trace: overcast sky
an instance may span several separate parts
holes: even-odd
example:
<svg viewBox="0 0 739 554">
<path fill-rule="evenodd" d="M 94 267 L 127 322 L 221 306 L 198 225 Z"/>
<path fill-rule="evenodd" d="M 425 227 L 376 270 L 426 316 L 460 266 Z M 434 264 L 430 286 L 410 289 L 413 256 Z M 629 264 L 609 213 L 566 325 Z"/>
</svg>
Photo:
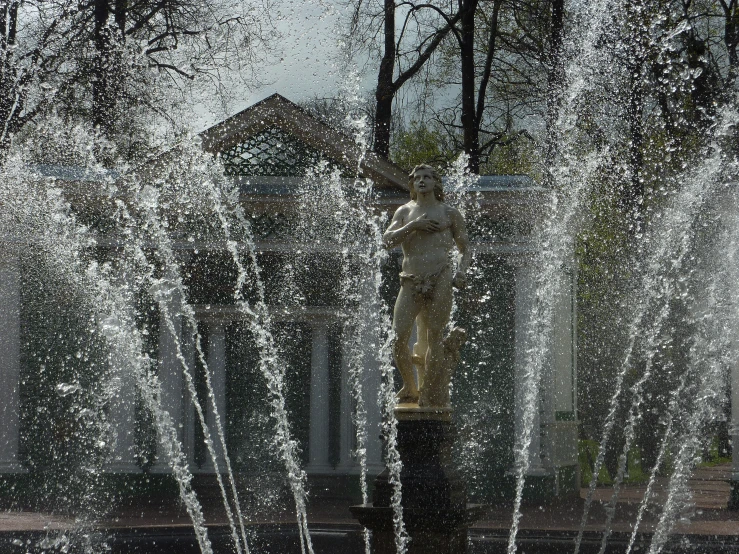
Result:
<svg viewBox="0 0 739 554">
<path fill-rule="evenodd" d="M 299 102 L 317 97 L 336 97 L 344 83 L 346 70 L 339 67 L 342 58 L 341 35 L 346 30 L 341 27 L 346 20 L 341 7 L 333 0 L 279 0 L 279 9 L 273 13 L 275 25 L 282 36 L 280 41 L 275 42 L 276 50 L 271 60 L 260 65 L 257 70 L 258 78 L 266 84 L 252 90 L 241 90 L 227 108 L 230 116 L 274 93 L 278 93 L 293 101 Z M 202 130 L 223 119 L 224 114 L 219 106 L 212 106 L 205 102 L 198 110 L 197 118 L 192 122 L 197 130 Z M 367 90 L 373 88 L 376 75 L 368 74 L 361 79 L 360 87 Z"/>
</svg>

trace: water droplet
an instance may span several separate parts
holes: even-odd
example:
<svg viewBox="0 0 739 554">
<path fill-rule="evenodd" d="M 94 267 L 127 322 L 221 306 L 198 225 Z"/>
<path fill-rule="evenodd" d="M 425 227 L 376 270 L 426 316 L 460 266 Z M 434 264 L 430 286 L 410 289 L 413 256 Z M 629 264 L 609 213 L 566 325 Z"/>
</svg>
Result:
<svg viewBox="0 0 739 554">
<path fill-rule="evenodd" d="M 100 331 L 102 335 L 109 339 L 113 338 L 120 330 L 121 326 L 121 322 L 117 316 L 112 315 L 105 318 L 100 322 L 99 327 Z"/>
<path fill-rule="evenodd" d="M 57 394 L 61 397 L 65 397 L 70 395 L 81 390 L 81 386 L 77 383 L 69 383 L 71 384 L 63 383 L 59 383 L 56 387 Z"/>
</svg>

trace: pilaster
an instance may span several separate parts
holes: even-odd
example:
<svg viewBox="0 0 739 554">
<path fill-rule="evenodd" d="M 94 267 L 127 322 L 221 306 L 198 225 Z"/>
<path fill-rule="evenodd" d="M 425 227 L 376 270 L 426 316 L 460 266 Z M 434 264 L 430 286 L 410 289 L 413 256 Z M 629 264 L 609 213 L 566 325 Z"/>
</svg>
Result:
<svg viewBox="0 0 739 554">
<path fill-rule="evenodd" d="M 218 433 L 217 418 L 224 422 L 226 411 L 226 355 L 225 322 L 218 320 L 208 322 L 208 354 L 207 359 L 209 375 L 212 388 L 212 396 L 207 403 L 206 416 L 206 421 L 215 454 L 219 472 L 224 472 L 224 451 Z M 209 456 L 203 469 L 207 472 L 215 471 L 214 460 Z"/>
<path fill-rule="evenodd" d="M 367 459 L 367 470 L 369 475 L 375 475 L 384 470 L 383 447 L 381 440 L 382 418 L 381 407 L 379 398 L 380 394 L 382 377 L 377 353 L 377 349 L 381 343 L 381 334 L 379 329 L 374 328 L 370 325 L 366 325 L 362 342 L 367 347 L 364 353 L 364 360 L 363 391 L 366 410 L 367 443 L 366 447 Z M 371 305 L 370 309 L 374 308 L 379 310 L 373 313 L 379 313 L 380 306 L 378 302 Z"/>
<path fill-rule="evenodd" d="M 110 419 L 115 438 L 111 461 L 106 465 L 106 470 L 117 473 L 139 473 L 141 469 L 136 462 L 135 455 L 135 436 L 137 389 L 135 377 L 128 369 L 128 365 L 122 359 L 119 363 L 115 363 L 113 368 L 116 391 L 111 403 Z M 124 274 L 121 277 L 119 285 L 124 289 L 127 297 L 133 300 L 135 292 L 132 288 L 130 276 Z"/>
<path fill-rule="evenodd" d="M 21 266 L 19 257 L 15 251 L 8 246 L 0 250 L 0 473 L 15 473 L 25 471 L 19 460 L 19 441 L 20 423 L 19 419 L 20 399 L 19 393 L 20 377 L 20 302 Z"/>
<path fill-rule="evenodd" d="M 536 300 L 535 268 L 529 255 L 523 255 L 512 260 L 515 270 L 514 363 L 514 444 L 520 444 L 525 430 L 524 416 L 526 397 L 526 369 L 527 351 L 532 347 L 530 343 L 531 339 L 526 330 L 530 326 Z M 542 464 L 541 441 L 541 393 L 544 383 L 540 381 L 538 393 L 534 402 L 536 403 L 530 441 L 528 449 L 529 461 L 528 475 L 545 475 L 546 471 Z"/>
<path fill-rule="evenodd" d="M 342 361 L 340 391 L 340 411 L 339 464 L 338 468 L 344 472 L 350 471 L 357 465 L 353 455 L 353 451 L 355 447 L 355 427 L 353 419 L 354 408 L 355 409 L 349 376 L 349 357 L 352 353 L 348 351 L 346 344 L 342 340 Z"/>
<path fill-rule="evenodd" d="M 167 311 L 173 324 L 174 332 L 170 330 L 164 310 L 162 310 L 159 327 L 160 331 L 159 340 L 158 358 L 160 391 L 160 407 L 168 413 L 174 426 L 179 429 L 181 439 L 183 415 L 185 386 L 181 363 L 177 356 L 177 349 L 181 342 L 183 326 L 182 318 L 179 314 L 179 298 L 173 298 L 168 301 Z M 170 471 L 169 461 L 161 443 L 157 443 L 157 460 L 152 468 L 152 472 L 166 473 Z"/>
<path fill-rule="evenodd" d="M 119 370 L 114 378 L 118 381 L 117 385 L 118 391 L 112 402 L 110 417 L 115 434 L 115 444 L 112 454 L 112 460 L 106 467 L 107 471 L 118 473 L 139 473 L 141 469 L 136 462 L 135 455 L 135 443 L 136 397 L 136 385 L 134 376 L 128 372 Z"/>
<path fill-rule="evenodd" d="M 732 468 L 730 482 L 730 489 L 729 508 L 735 510 L 739 510 L 739 365 L 736 364 L 731 367 L 731 419 L 729 432 L 731 436 L 732 452 Z"/>
<path fill-rule="evenodd" d="M 319 473 L 334 472 L 329 462 L 329 420 L 330 416 L 329 395 L 329 381 L 330 377 L 328 335 L 328 324 L 324 321 L 312 321 L 311 326 L 312 340 L 311 363 L 310 416 L 309 439 L 309 463 L 307 469 L 308 473 Z"/>
</svg>

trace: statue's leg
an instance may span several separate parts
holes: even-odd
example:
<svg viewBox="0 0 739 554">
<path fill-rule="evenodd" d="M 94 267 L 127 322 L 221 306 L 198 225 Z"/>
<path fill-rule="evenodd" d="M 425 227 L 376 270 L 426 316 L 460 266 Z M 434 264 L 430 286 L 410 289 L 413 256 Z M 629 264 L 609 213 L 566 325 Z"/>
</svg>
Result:
<svg viewBox="0 0 739 554">
<path fill-rule="evenodd" d="M 398 402 L 403 403 L 418 403 L 418 389 L 414 375 L 411 352 L 408 345 L 412 332 L 413 324 L 420 307 L 408 285 L 402 285 L 395 304 L 393 320 L 393 331 L 395 336 L 393 344 L 393 353 L 396 364 L 403 380 L 403 385 L 398 394 Z"/>
<path fill-rule="evenodd" d="M 422 309 L 416 318 L 416 328 L 417 340 L 413 347 L 413 362 L 416 368 L 416 372 L 418 377 L 418 384 L 419 392 L 423 387 L 426 370 L 426 355 L 428 348 L 427 327 L 428 329 L 427 318 L 427 312 Z"/>
<path fill-rule="evenodd" d="M 426 309 L 427 336 L 428 346 L 426 357 L 426 373 L 424 381 L 423 393 L 418 405 L 429 406 L 440 406 L 444 401 L 449 384 L 448 373 L 443 367 L 444 357 L 443 334 L 449 319 L 453 300 L 452 283 L 453 274 L 449 267 L 439 276 L 434 290 L 434 294 Z"/>
</svg>

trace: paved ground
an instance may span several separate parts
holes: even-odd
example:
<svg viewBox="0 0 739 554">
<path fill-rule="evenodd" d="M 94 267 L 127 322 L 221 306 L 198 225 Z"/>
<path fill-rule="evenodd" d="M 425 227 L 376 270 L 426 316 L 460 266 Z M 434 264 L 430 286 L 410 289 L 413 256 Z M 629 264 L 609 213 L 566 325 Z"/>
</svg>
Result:
<svg viewBox="0 0 739 554">
<path fill-rule="evenodd" d="M 729 496 L 729 480 L 731 472 L 730 463 L 715 466 L 696 469 L 689 480 L 689 484 L 693 498 L 693 502 L 696 509 L 726 509 Z M 641 503 L 646 491 L 647 485 L 630 485 L 623 488 L 619 496 L 619 503 Z M 669 478 L 658 478 L 652 491 L 653 504 L 663 504 L 668 498 Z M 603 502 L 609 501 L 614 490 L 609 487 L 597 489 L 593 499 Z"/>
<path fill-rule="evenodd" d="M 730 489 L 729 482 L 731 471 L 730 463 L 712 467 L 698 468 L 688 481 L 690 497 L 683 510 L 676 512 L 676 525 L 673 532 L 687 534 L 739 536 L 739 512 L 727 510 Z M 619 495 L 614 520 L 614 530 L 632 532 L 647 489 L 645 485 L 629 485 L 622 488 Z M 678 506 L 682 503 L 676 495 L 669 495 L 670 483 L 668 478 L 658 478 L 654 484 L 642 515 L 642 524 L 639 531 L 650 532 L 654 530 L 665 507 L 669 501 L 676 501 Z M 602 529 L 606 518 L 606 508 L 613 495 L 613 490 L 610 486 L 596 489 L 593 499 L 592 517 L 589 518 L 587 528 L 594 530 Z M 552 525 L 565 518 L 555 512 L 553 516 Z M 586 499 L 587 489 L 581 489 L 581 499 Z M 578 518 L 582 519 L 582 509 Z"/>
<path fill-rule="evenodd" d="M 689 481 L 693 499 L 691 505 L 679 514 L 674 532 L 692 535 L 739 536 L 739 512 L 727 510 L 729 465 L 698 469 Z M 582 489 L 580 499 L 524 507 L 520 526 L 521 530 L 575 531 L 580 528 L 587 489 Z M 188 527 L 192 524 L 181 506 L 135 506 L 122 509 L 100 524 L 104 528 L 138 527 L 155 528 Z M 22 511 L 0 511 L 0 533 L 6 534 L 23 531 L 38 531 L 71 528 L 75 525 L 72 518 L 50 514 Z M 613 532 L 628 533 L 632 531 L 646 489 L 645 485 L 628 485 L 623 488 L 619 497 L 612 526 Z M 310 504 L 309 519 L 310 525 L 357 525 L 349 513 L 347 502 L 324 500 Z M 651 500 L 647 504 L 639 531 L 650 532 L 654 530 L 663 507 L 668 499 L 668 479 L 661 479 L 656 482 Z M 612 487 L 596 489 L 585 530 L 601 531 L 607 518 L 607 505 L 613 492 Z M 475 525 L 475 529 L 508 530 L 513 519 L 511 507 L 496 507 L 491 509 L 486 517 Z M 206 520 L 209 525 L 223 525 L 227 523 L 222 507 L 204 501 Z M 287 511 L 273 517 L 268 523 L 289 523 L 294 521 L 294 514 Z"/>
</svg>

